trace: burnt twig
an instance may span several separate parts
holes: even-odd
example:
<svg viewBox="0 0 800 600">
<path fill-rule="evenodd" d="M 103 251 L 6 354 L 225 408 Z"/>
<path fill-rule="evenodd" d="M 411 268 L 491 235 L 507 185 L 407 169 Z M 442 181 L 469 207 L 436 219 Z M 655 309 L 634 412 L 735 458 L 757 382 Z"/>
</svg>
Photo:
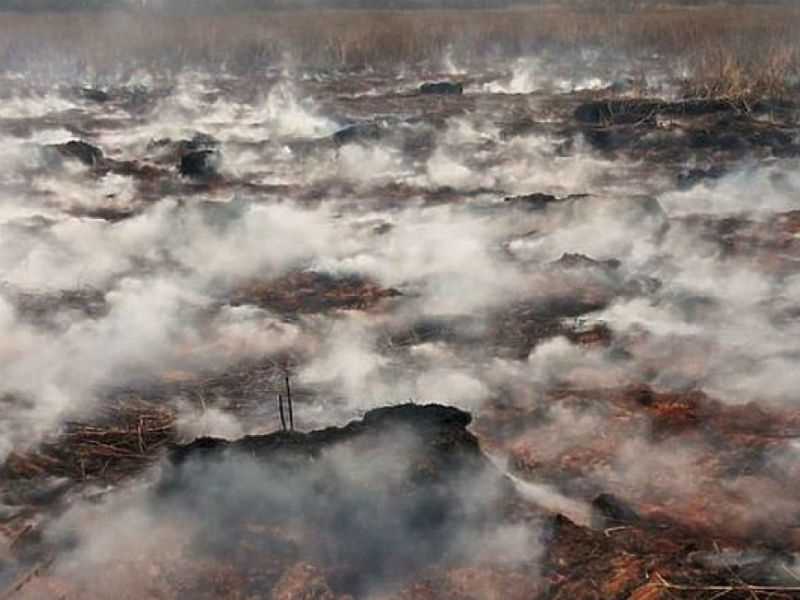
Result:
<svg viewBox="0 0 800 600">
<path fill-rule="evenodd" d="M 682 585 L 670 583 L 659 574 L 655 572 L 655 576 L 660 586 L 670 590 L 683 591 L 713 591 L 730 592 L 739 591 L 761 593 L 800 592 L 800 586 L 772 586 L 752 585 L 743 582 L 729 585 Z"/>
<path fill-rule="evenodd" d="M 282 396 L 280 393 L 277 395 L 277 399 L 281 424 L 282 428 L 282 432 L 287 430 L 285 417 L 284 414 L 283 401 Z"/>
<path fill-rule="evenodd" d="M 285 377 L 285 381 L 287 397 L 288 406 L 289 422 L 290 430 L 294 431 L 293 415 L 293 411 L 292 396 L 289 375 L 288 377 L 288 373 Z"/>
</svg>

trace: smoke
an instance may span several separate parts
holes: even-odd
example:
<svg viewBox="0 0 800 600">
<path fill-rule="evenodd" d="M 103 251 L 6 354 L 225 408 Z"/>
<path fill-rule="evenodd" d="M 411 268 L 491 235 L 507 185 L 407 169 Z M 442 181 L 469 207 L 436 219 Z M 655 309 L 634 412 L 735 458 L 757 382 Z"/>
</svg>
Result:
<svg viewBox="0 0 800 600">
<path fill-rule="evenodd" d="M 0 457 L 34 445 L 77 414 L 88 420 L 114 389 L 167 389 L 158 400 L 175 407 L 180 440 L 211 436 L 231 439 L 276 428 L 273 411 L 234 415 L 242 390 L 221 384 L 206 396 L 181 392 L 212 374 L 224 374 L 264 360 L 288 369 L 297 391 L 296 420 L 303 427 L 340 424 L 376 406 L 409 401 L 447 403 L 474 413 L 483 439 L 526 500 L 589 524 L 588 495 L 606 489 L 651 506 L 659 503 L 695 523 L 702 494 L 731 500 L 730 526 L 755 527 L 759 504 L 775 522 L 787 523 L 796 503 L 770 485 L 709 468 L 721 451 L 701 434 L 660 440 L 656 409 L 632 409 L 615 395 L 633 383 L 671 394 L 702 390 L 726 412 L 753 404 L 766 411 L 796 409 L 798 339 L 795 231 L 775 230 L 774 214 L 797 208 L 796 159 L 741 163 L 717 179 L 678 189 L 667 164 L 595 149 L 591 127 L 581 132 L 569 121 L 574 102 L 630 78 L 632 65 L 607 70 L 606 57 L 589 52 L 583 69 L 567 74 L 574 58 L 515 57 L 479 74 L 453 44 L 428 60 L 467 85 L 463 97 L 424 97 L 412 88 L 430 72 L 408 63 L 383 71 L 367 62 L 348 72 L 312 70 L 298 57 L 255 49 L 257 66 L 244 78 L 234 69 L 168 71 L 146 64 L 89 77 L 72 56 L 35 86 L 16 80 L 0 108 L 0 264 Z M 45 531 L 47 539 L 65 549 L 54 571 L 89 590 L 110 562 L 191 573 L 205 559 L 281 556 L 286 559 L 260 585 L 267 592 L 291 563 L 310 560 L 335 573 L 338 555 L 360 566 L 360 571 L 332 577 L 367 596 L 437 561 L 536 567 L 544 552 L 536 530 L 499 518 L 496 503 L 508 481 L 495 471 L 408 499 L 396 491 L 428 450 L 409 432 L 398 431 L 374 444 L 378 454 L 338 448 L 301 467 L 262 463 L 242 454 L 186 465 L 180 491 L 166 501 L 157 490 L 122 491 L 93 503 L 79 501 Z M 324 308 L 309 315 L 247 290 L 264 289 L 297 272 L 399 292 L 376 302 L 359 297 L 328 309 L 351 291 L 299 283 L 289 299 L 312 297 Z M 181 177 L 174 149 L 200 133 L 213 138 L 222 157 L 220 172 L 206 180 Z M 135 168 L 85 166 L 50 147 L 79 137 L 96 145 L 113 161 L 133 161 Z M 107 588 L 107 595 L 155 595 L 135 568 Z M 579 465 L 565 474 L 522 469 L 512 461 L 533 447 L 538 464 Z M 771 473 L 790 473 L 795 452 L 774 451 L 764 460 Z M 236 554 L 248 528 L 269 532 L 267 546 Z M 349 125 L 366 125 L 370 134 L 341 141 L 332 134 Z M 331 51 L 359 53 L 359 46 L 315 39 Z M 81 87 L 89 81 L 110 98 L 92 101 Z M 274 388 L 264 385 L 259 392 L 263 404 L 274 402 Z M 440 530 L 426 530 L 437 510 L 445 514 Z M 747 219 L 741 230 L 721 219 Z"/>
<path fill-rule="evenodd" d="M 662 204 L 671 214 L 678 215 L 694 213 L 704 213 L 726 215 L 746 213 L 767 214 L 792 210 L 797 208 L 796 196 L 800 181 L 797 176 L 794 160 L 780 160 L 767 164 L 756 164 L 739 169 L 715 181 L 706 181 L 685 191 L 676 191 L 663 195 Z"/>
<path fill-rule="evenodd" d="M 166 359 L 179 345 L 214 346 L 191 320 L 178 315 L 188 303 L 200 311 L 220 288 L 253 277 L 269 279 L 297 268 L 359 274 L 409 294 L 399 320 L 410 323 L 435 315 L 486 314 L 514 299 L 535 296 L 537 287 L 568 281 L 567 288 L 586 285 L 561 274 L 545 276 L 530 269 L 573 251 L 598 259 L 619 259 L 631 277 L 647 275 L 669 282 L 656 298 L 622 299 L 596 315 L 620 332 L 646 329 L 653 337 L 641 351 L 642 356 L 665 356 L 658 346 L 741 347 L 742 341 L 761 331 L 773 341 L 764 344 L 763 377 L 753 376 L 751 388 L 778 388 L 769 396 L 784 397 L 792 378 L 775 379 L 792 349 L 788 334 L 743 310 L 754 311 L 787 284 L 732 263 L 720 265 L 718 251 L 693 233 L 673 226 L 664 238 L 665 214 L 650 199 L 610 192 L 606 197 L 571 200 L 542 214 L 502 211 L 489 192 L 473 206 L 407 206 L 389 210 L 377 208 L 373 190 L 397 179 L 420 189 L 503 190 L 513 194 L 535 190 L 591 191 L 619 165 L 592 155 L 581 145 L 569 157 L 558 156 L 558 140 L 536 134 L 517 136 L 504 144 L 498 128 L 479 115 L 448 120 L 426 161 L 406 157 L 392 142 L 347 145 L 335 153 L 303 155 L 280 143 L 265 152 L 277 160 L 270 172 L 285 183 L 312 185 L 336 175 L 360 187 L 366 206 L 341 219 L 335 206 L 302 207 L 280 202 L 260 202 L 240 192 L 209 205 L 167 198 L 116 225 L 90 219 L 61 218 L 45 227 L 18 226 L 21 216 L 54 215 L 66 208 L 136 205 L 138 190 L 131 178 L 111 174 L 95 179 L 65 163 L 63 173 L 46 170 L 28 176 L 46 200 L 39 209 L 7 195 L 3 242 L 3 281 L 24 290 L 69 289 L 87 286 L 108 290 L 109 315 L 99 322 L 66 324 L 56 343 L 26 325 L 8 336 L 51 347 L 48 360 L 73 347 L 78 361 L 45 370 L 60 387 L 75 374 L 80 395 L 106 378 L 107 367 L 90 366 L 87 378 L 82 366 L 101 364 L 142 372 L 163 361 L 179 367 L 181 360 Z M 262 150 L 238 150 L 241 141 L 272 137 L 321 137 L 336 128 L 309 99 L 297 100 L 298 90 L 286 80 L 273 85 L 263 102 L 200 101 L 216 89 L 212 80 L 186 75 L 158 109 L 129 129 L 102 131 L 99 138 L 103 146 L 133 157 L 149 139 L 184 135 L 198 126 L 223 140 L 223 153 L 232 172 L 247 174 L 261 160 Z M 456 388 L 465 398 L 463 405 L 474 409 L 494 383 L 483 382 L 475 365 L 437 366 L 409 380 L 379 354 L 372 322 L 350 327 L 334 322 L 319 345 L 321 352 L 303 372 L 310 385 L 337 382 L 338 393 L 366 406 L 386 398 L 420 397 L 421 390 Z M 547 373 L 567 373 L 574 364 L 599 373 L 606 367 L 562 339 L 535 351 L 530 359 L 533 380 L 549 381 Z M 671 192 L 658 199 L 669 216 L 683 215 L 679 206 L 702 206 L 697 199 L 745 198 L 751 191 L 724 179 L 714 188 L 696 186 L 688 202 Z M 753 191 L 774 209 L 786 208 L 785 182 L 772 165 L 756 172 L 763 187 Z M 724 386 L 733 355 L 721 352 L 719 360 L 705 368 L 704 376 L 714 390 L 732 391 L 740 384 Z M 715 324 L 698 323 L 684 315 L 687 300 L 713 295 Z M 12 173 L 30 160 L 29 147 L 66 139 L 64 130 L 14 146 Z M 98 359 L 109 340 L 120 334 L 137 333 L 109 362 Z M 712 329 L 735 313 L 738 329 L 721 339 Z M 372 220 L 388 223 L 388 231 L 378 237 L 360 224 Z M 39 360 L 30 364 L 10 369 L 23 374 L 38 371 Z M 9 379 L 28 392 L 24 374 Z M 252 354 L 263 352 L 267 346 L 253 341 Z M 505 242 L 512 260 L 500 251 Z M 48 111 L 62 110 L 57 102 Z"/>
<path fill-rule="evenodd" d="M 217 408 L 208 408 L 204 410 L 199 410 L 192 406 L 186 406 L 183 413 L 179 415 L 176 425 L 179 439 L 191 441 L 203 437 L 210 437 L 224 439 L 238 439 L 244 435 L 244 430 L 241 423 L 233 416 Z"/>
<path fill-rule="evenodd" d="M 558 58 L 549 56 L 546 59 L 540 56 L 535 57 L 521 57 L 512 63 L 509 75 L 503 79 L 482 84 L 482 91 L 497 94 L 530 94 L 536 92 L 562 93 L 609 88 L 610 82 L 592 74 L 599 72 L 595 61 L 584 62 L 581 66 L 586 74 L 575 77 L 575 64 L 559 64 Z"/>
<path fill-rule="evenodd" d="M 457 462 L 437 466 L 430 450 L 413 429 L 400 428 L 367 435 L 381 435 L 379 443 L 370 438 L 328 447 L 313 461 L 287 455 L 262 462 L 245 453 L 229 452 L 216 458 L 192 457 L 187 462 L 167 468 L 159 486 L 109 495 L 93 505 L 78 502 L 48 530 L 51 544 L 72 546 L 53 567 L 54 574 L 85 586 L 105 577 L 96 573 L 119 563 L 142 569 L 157 569 L 146 578 L 125 576 L 96 597 L 110 597 L 124 584 L 152 594 L 173 577 L 180 581 L 213 558 L 223 571 L 232 567 L 261 574 L 254 587 L 267 594 L 285 571 L 298 561 L 310 562 L 335 575 L 333 586 L 366 598 L 403 583 L 408 575 L 434 565 L 480 564 L 532 568 L 543 553 L 537 529 L 529 524 L 517 524 L 502 517 L 507 491 L 500 474 L 489 467 Z M 260 545 L 257 552 L 241 552 L 241 540 Z M 427 469 L 440 469 L 431 481 L 416 478 Z M 265 570 L 261 556 L 277 561 Z"/>
</svg>

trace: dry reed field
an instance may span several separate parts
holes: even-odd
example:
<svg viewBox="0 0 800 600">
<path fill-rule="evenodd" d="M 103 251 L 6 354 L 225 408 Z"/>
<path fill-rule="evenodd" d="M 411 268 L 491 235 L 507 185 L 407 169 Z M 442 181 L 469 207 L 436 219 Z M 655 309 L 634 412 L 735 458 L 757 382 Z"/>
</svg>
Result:
<svg viewBox="0 0 800 600">
<path fill-rule="evenodd" d="M 502 10 L 416 10 L 406 11 L 340 10 L 267 11 L 218 15 L 168 15 L 139 12 L 6 13 L 0 16 L 0 63 L 6 68 L 27 69 L 32 62 L 56 59 L 98 71 L 133 65 L 166 70 L 195 66 L 222 65 L 242 70 L 286 60 L 308 67 L 335 68 L 385 67 L 435 61 L 449 52 L 465 65 L 483 65 L 494 59 L 533 55 L 544 50 L 569 51 L 590 49 L 603 50 L 622 61 L 646 59 L 664 64 L 686 79 L 689 95 L 718 97 L 783 96 L 796 89 L 800 64 L 795 32 L 800 28 L 800 8 L 787 6 L 687 7 L 649 8 L 635 11 L 585 10 L 545 6 Z"/>
</svg>

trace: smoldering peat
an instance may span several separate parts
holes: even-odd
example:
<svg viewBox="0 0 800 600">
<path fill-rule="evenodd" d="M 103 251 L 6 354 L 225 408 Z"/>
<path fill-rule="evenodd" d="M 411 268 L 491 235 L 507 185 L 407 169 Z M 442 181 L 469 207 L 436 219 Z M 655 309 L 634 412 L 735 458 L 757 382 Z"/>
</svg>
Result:
<svg viewBox="0 0 800 600">
<path fill-rule="evenodd" d="M 0 455 L 0 583 L 22 598 L 168 597 L 489 598 L 639 597 L 727 590 L 758 595 L 770 588 L 791 598 L 799 539 L 796 477 L 798 317 L 797 103 L 789 78 L 768 80 L 743 62 L 733 78 L 718 81 L 711 59 L 672 46 L 649 12 L 620 15 L 615 44 L 564 46 L 571 29 L 558 27 L 558 11 L 539 14 L 551 27 L 539 52 L 516 40 L 504 14 L 430 12 L 430 27 L 404 45 L 375 47 L 372 34 L 423 16 L 413 13 L 327 15 L 342 27 L 317 36 L 317 11 L 302 23 L 282 12 L 267 26 L 259 13 L 246 24 L 230 15 L 196 15 L 184 22 L 182 54 L 156 52 L 178 15 L 159 15 L 159 25 L 122 38 L 114 57 L 99 57 L 94 38 L 81 45 L 69 36 L 82 29 L 77 15 L 64 16 L 62 37 L 30 54 L 3 53 L 4 98 L 0 110 Z M 483 56 L 444 36 L 463 27 L 493 51 Z M 112 23 L 151 23 L 145 13 L 103 14 Z M 748 16 L 744 9 L 702 8 L 692 18 L 708 27 L 710 11 Z M 326 60 L 293 35 L 327 40 Z M 739 21 L 756 42 L 773 8 L 761 20 Z M 258 26 L 275 36 L 241 50 Z M 729 20 L 712 37 L 726 49 Z M 76 53 L 47 62 L 63 43 Z M 674 24 L 687 17 L 671 9 L 661 15 Z M 39 16 L 17 17 L 38 28 Z"/>
</svg>

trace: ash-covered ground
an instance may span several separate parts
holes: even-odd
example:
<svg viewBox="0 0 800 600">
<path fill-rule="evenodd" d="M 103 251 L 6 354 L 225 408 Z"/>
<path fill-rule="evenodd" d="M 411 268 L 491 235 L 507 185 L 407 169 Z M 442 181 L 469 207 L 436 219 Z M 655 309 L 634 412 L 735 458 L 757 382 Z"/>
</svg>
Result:
<svg viewBox="0 0 800 600">
<path fill-rule="evenodd" d="M 683 100 L 676 73 L 660 72 L 657 57 L 626 69 L 594 52 L 578 57 L 530 57 L 477 70 L 448 55 L 433 66 L 400 69 L 312 70 L 287 62 L 246 73 L 185 71 L 173 76 L 135 70 L 113 78 L 4 74 L 0 104 L 0 483 L 0 593 L 19 598 L 529 599 L 536 598 L 800 598 L 800 489 L 797 482 L 800 429 L 800 199 L 798 107 L 790 101 Z M 281 432 L 277 395 L 286 400 L 288 377 L 296 432 Z"/>
</svg>

